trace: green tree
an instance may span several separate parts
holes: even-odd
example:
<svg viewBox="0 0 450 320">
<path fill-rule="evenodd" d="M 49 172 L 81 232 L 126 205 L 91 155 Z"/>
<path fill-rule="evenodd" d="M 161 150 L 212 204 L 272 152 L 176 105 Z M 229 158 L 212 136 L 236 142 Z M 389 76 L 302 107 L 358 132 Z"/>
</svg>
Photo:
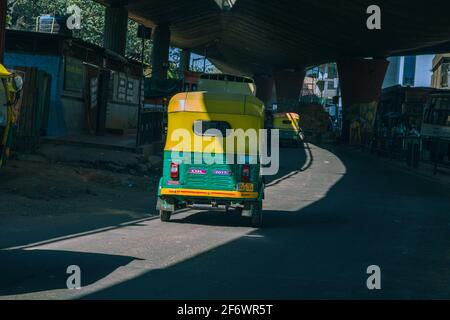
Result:
<svg viewBox="0 0 450 320">
<path fill-rule="evenodd" d="M 71 5 L 77 5 L 81 10 L 81 30 L 74 30 L 73 35 L 85 41 L 99 45 L 103 45 L 103 37 L 105 10 L 104 6 L 92 0 L 36 0 L 32 1 L 28 0 L 8 0 L 8 4 L 10 19 L 10 27 L 12 28 L 31 31 L 36 29 L 36 19 L 43 14 L 67 15 L 67 8 Z M 136 58 L 140 58 L 141 50 L 141 40 L 137 36 L 137 32 L 138 24 L 130 19 L 129 21 L 128 35 L 127 42 L 127 55 Z M 147 42 L 145 56 L 149 58 L 151 48 Z"/>
<path fill-rule="evenodd" d="M 92 0 L 8 0 L 8 5 L 9 27 L 15 29 L 32 31 L 36 30 L 36 26 L 37 18 L 43 14 L 63 15 L 67 15 L 67 8 L 71 5 L 77 5 L 81 10 L 81 30 L 74 30 L 73 36 L 88 42 L 102 46 L 105 15 L 105 8 L 100 4 Z M 129 20 L 128 25 L 128 31 L 126 55 L 140 61 L 142 46 L 142 40 L 137 36 L 138 24 L 134 20 Z M 169 78 L 179 78 L 182 76 L 179 71 L 180 50 L 175 48 L 171 48 L 169 59 Z M 150 64 L 152 45 L 151 41 L 145 41 L 144 62 Z M 218 72 L 212 64 L 207 63 L 207 72 Z"/>
<path fill-rule="evenodd" d="M 62 16 L 67 15 L 67 8 L 71 5 L 76 5 L 81 8 L 82 12 L 81 13 L 82 19 L 81 30 L 74 31 L 74 36 L 78 37 L 86 41 L 98 44 L 103 42 L 102 34 L 104 23 L 104 8 L 99 4 L 91 0 L 37 0 L 33 1 L 27 0 L 12 0 L 14 3 L 11 13 L 12 19 L 12 23 L 11 27 L 13 28 L 31 31 L 36 29 L 37 19 L 40 15 L 47 14 L 60 15 Z"/>
</svg>

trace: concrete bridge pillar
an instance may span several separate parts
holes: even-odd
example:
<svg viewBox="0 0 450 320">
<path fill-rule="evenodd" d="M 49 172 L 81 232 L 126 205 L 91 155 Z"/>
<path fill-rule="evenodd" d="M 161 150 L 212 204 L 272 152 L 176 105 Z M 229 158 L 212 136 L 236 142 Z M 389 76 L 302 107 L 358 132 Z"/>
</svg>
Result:
<svg viewBox="0 0 450 320">
<path fill-rule="evenodd" d="M 169 66 L 169 53 L 171 33 L 168 25 L 159 25 L 155 27 L 153 35 L 152 65 L 152 77 L 156 79 L 167 79 L 167 74 Z"/>
<path fill-rule="evenodd" d="M 299 99 L 303 84 L 305 75 L 305 70 L 281 70 L 279 69 L 274 71 L 275 85 L 276 85 L 277 101 L 278 111 L 282 112 L 295 111 L 299 103 Z"/>
<path fill-rule="evenodd" d="M 104 47 L 120 55 L 125 56 L 127 40 L 128 20 L 128 12 L 125 6 L 127 2 L 121 1 L 111 1 L 105 10 L 104 44 Z"/>
<path fill-rule="evenodd" d="M 382 85 L 389 62 L 385 59 L 345 58 L 337 61 L 343 104 L 343 118 L 342 137 L 345 142 L 356 143 L 365 143 L 369 141 L 373 134 L 373 128 L 376 115 L 378 101 L 381 94 Z"/>
<path fill-rule="evenodd" d="M 254 79 L 256 87 L 256 97 L 262 101 L 265 105 L 267 107 L 270 103 L 272 99 L 273 90 L 274 86 L 274 79 L 272 75 L 264 74 L 256 74 L 255 76 L 254 74 Z"/>
<path fill-rule="evenodd" d="M 184 75 L 184 71 L 185 72 L 190 70 L 190 66 L 191 54 L 190 50 L 186 49 L 182 49 L 180 55 L 180 65 L 179 69 L 180 69 L 182 75 Z"/>
</svg>

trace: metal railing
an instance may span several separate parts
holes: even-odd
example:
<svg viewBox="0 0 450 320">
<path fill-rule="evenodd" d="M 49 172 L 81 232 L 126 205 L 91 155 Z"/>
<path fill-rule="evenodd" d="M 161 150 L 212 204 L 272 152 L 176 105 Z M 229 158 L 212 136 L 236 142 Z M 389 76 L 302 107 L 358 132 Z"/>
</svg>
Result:
<svg viewBox="0 0 450 320">
<path fill-rule="evenodd" d="M 370 148 L 371 152 L 380 156 L 384 156 L 394 160 L 398 160 L 404 162 L 409 166 L 416 168 L 419 168 L 421 162 L 432 164 L 434 169 L 433 170 L 434 175 L 436 175 L 439 167 L 446 168 L 450 168 L 450 140 L 439 138 L 407 136 L 403 137 L 377 137 L 373 139 Z"/>
</svg>

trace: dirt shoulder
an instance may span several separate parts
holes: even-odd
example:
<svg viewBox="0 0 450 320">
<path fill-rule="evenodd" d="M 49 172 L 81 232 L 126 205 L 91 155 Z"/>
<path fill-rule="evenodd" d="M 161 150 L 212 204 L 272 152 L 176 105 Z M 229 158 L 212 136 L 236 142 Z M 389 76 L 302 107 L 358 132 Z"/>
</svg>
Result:
<svg viewBox="0 0 450 320">
<path fill-rule="evenodd" d="M 140 211 L 144 210 L 144 202 L 148 205 L 156 190 L 159 177 L 155 174 L 151 176 L 139 176 L 112 172 L 104 170 L 93 169 L 55 164 L 39 163 L 24 161 L 11 161 L 0 172 L 0 214 L 18 214 L 23 215 L 46 214 L 58 215 L 76 212 L 83 212 L 87 209 L 113 207 L 105 204 L 112 203 L 117 204 L 117 208 L 126 208 Z"/>
<path fill-rule="evenodd" d="M 12 245 L 21 245 L 34 241 L 43 241 L 53 237 L 88 231 L 98 228 L 116 225 L 121 223 L 155 215 L 155 203 L 159 174 L 140 176 L 120 173 L 103 170 L 28 161 L 9 161 L 6 167 L 0 169 L 0 232 L 3 239 L 0 243 L 0 247 L 6 247 Z"/>
</svg>

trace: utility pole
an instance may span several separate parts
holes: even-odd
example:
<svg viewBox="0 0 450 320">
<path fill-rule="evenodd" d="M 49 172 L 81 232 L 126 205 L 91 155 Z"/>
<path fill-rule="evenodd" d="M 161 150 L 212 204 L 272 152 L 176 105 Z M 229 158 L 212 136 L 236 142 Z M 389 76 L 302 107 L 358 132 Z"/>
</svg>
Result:
<svg viewBox="0 0 450 320">
<path fill-rule="evenodd" d="M 205 48 L 204 53 L 203 68 L 203 73 L 206 73 L 206 66 L 207 52 L 207 48 Z"/>
<path fill-rule="evenodd" d="M 142 120 L 141 118 L 143 113 L 145 94 L 145 75 L 144 71 L 145 65 L 145 41 L 151 39 L 152 30 L 142 25 L 140 25 L 138 29 L 138 37 L 141 38 L 141 52 L 140 57 L 141 67 L 138 96 L 139 100 L 138 111 L 138 120 L 136 138 L 136 147 L 139 147 L 142 142 L 141 135 L 141 128 Z"/>
</svg>

